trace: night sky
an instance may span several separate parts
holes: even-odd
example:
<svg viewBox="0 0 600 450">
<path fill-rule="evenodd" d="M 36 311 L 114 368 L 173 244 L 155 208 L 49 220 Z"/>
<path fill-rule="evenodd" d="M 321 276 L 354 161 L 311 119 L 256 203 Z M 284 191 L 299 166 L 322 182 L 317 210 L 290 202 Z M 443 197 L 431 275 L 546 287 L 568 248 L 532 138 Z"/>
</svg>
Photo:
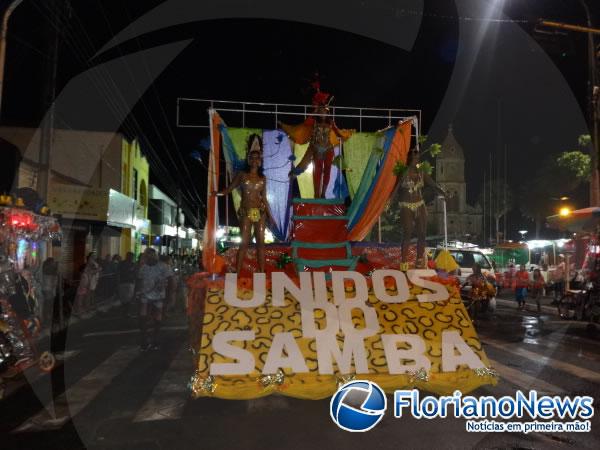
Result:
<svg viewBox="0 0 600 450">
<path fill-rule="evenodd" d="M 205 200 L 205 168 L 190 156 L 206 134 L 202 129 L 182 129 L 175 126 L 176 98 L 185 97 L 289 103 L 309 103 L 308 80 L 318 70 L 324 90 L 333 93 L 339 106 L 411 108 L 423 110 L 423 129 L 436 142 L 443 138 L 450 122 L 465 152 L 469 202 L 476 202 L 490 156 L 497 158 L 507 147 L 510 185 L 516 190 L 521 182 L 546 155 L 576 148 L 578 134 L 586 133 L 586 36 L 582 34 L 541 35 L 534 32 L 535 20 L 543 18 L 583 24 L 585 16 L 577 0 L 456 0 L 418 0 L 337 2 L 339 8 L 349 9 L 348 29 L 360 28 L 361 16 L 375 29 L 381 16 L 381 33 L 392 37 L 385 43 L 363 35 L 298 21 L 251 18 L 253 2 L 230 1 L 233 19 L 193 20 L 188 23 L 173 23 L 168 14 L 160 15 L 149 32 L 144 32 L 143 19 L 157 6 L 181 5 L 181 1 L 133 0 L 76 0 L 57 14 L 50 2 L 25 0 L 10 21 L 2 124 L 38 126 L 45 110 L 43 99 L 48 77 L 48 46 L 54 29 L 60 29 L 57 93 L 66 92 L 74 79 L 85 79 L 87 71 L 146 50 L 141 63 L 125 62 L 119 76 L 90 75 L 90 89 L 107 102 L 106 112 L 89 115 L 57 110 L 57 126 L 90 129 L 119 129 L 128 136 L 139 136 L 157 177 L 150 179 L 174 197 L 178 183 L 182 189 L 187 212 L 197 211 L 199 202 Z M 147 90 L 138 77 L 149 76 L 158 60 L 150 51 L 161 46 L 181 44 L 181 49 L 164 67 Z M 137 36 L 98 54 L 108 42 L 133 23 L 142 24 Z M 510 229 L 534 228 L 515 210 L 510 217 Z M 129 113 L 122 111 L 130 89 L 141 90 Z M 392 44 L 397 26 L 405 35 L 406 49 Z M 295 8 L 318 7 L 319 3 L 310 1 L 286 6 L 296 18 Z M 575 201 L 585 207 L 586 191 L 582 189 Z M 407 20 L 416 23 L 414 36 L 408 36 Z M 587 0 L 595 5 L 594 18 L 600 17 L 599 2 Z M 115 88 L 124 93 L 114 100 L 111 94 Z M 188 120 L 204 121 L 201 112 Z"/>
</svg>

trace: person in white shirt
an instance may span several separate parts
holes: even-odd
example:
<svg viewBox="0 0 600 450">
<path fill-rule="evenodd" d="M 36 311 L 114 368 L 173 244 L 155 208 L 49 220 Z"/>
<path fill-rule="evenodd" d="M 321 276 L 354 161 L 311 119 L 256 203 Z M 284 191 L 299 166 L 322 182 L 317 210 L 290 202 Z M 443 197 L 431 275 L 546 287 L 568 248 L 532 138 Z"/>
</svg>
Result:
<svg viewBox="0 0 600 450">
<path fill-rule="evenodd" d="M 172 269 L 167 265 L 159 261 L 155 250 L 151 248 L 147 248 L 144 252 L 137 278 L 137 296 L 140 302 L 140 318 L 139 316 L 141 338 L 140 341 L 141 350 L 144 351 L 151 349 L 156 351 L 159 347 L 158 340 L 162 318 L 163 307 L 166 297 L 166 289 L 170 278 L 174 276 Z M 153 322 L 153 333 L 151 342 L 148 341 L 147 331 L 148 325 L 148 315 L 151 315 Z"/>
</svg>

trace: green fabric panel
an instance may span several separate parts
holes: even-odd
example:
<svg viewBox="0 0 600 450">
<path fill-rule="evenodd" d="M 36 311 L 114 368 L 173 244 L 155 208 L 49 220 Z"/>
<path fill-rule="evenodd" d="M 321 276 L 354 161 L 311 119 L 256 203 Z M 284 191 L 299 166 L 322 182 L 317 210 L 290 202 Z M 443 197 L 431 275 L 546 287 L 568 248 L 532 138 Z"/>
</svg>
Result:
<svg viewBox="0 0 600 450">
<path fill-rule="evenodd" d="M 312 171 L 312 165 L 309 165 L 306 171 L 298 176 L 297 179 L 299 187 L 301 198 L 314 198 L 314 189 Z M 309 143 L 301 145 L 294 143 L 294 154 L 296 158 L 294 162 L 294 166 L 299 164 L 307 150 Z"/>
<path fill-rule="evenodd" d="M 356 258 L 339 259 L 323 260 L 311 260 L 299 258 L 294 261 L 296 265 L 318 268 L 330 265 L 334 266 L 338 266 L 355 267 L 356 263 Z"/>
<path fill-rule="evenodd" d="M 359 186 L 355 194 L 355 198 L 352 199 L 352 203 L 347 213 L 350 223 L 358 212 L 358 210 L 369 190 L 373 180 L 377 172 L 378 165 L 383 156 L 383 153 L 379 151 L 372 151 L 370 155 L 366 166 L 364 170 L 361 174 L 361 178 Z M 375 133 L 376 138 L 376 147 L 382 148 L 384 143 L 385 137 L 384 133 Z"/>
<path fill-rule="evenodd" d="M 257 134 L 262 137 L 262 129 L 246 128 L 232 128 L 228 127 L 227 129 L 234 146 L 236 155 L 242 160 L 246 159 L 247 142 L 250 135 L 253 134 Z M 241 200 L 241 196 L 238 190 L 234 190 L 232 193 L 232 197 L 236 213 L 239 208 Z"/>
<path fill-rule="evenodd" d="M 354 134 L 344 143 L 343 150 L 343 155 L 344 167 L 347 169 L 345 173 L 350 197 L 353 199 L 359 188 L 363 174 L 373 149 L 377 146 L 380 133 L 372 132 L 368 133 L 364 132 L 359 132 Z"/>
</svg>

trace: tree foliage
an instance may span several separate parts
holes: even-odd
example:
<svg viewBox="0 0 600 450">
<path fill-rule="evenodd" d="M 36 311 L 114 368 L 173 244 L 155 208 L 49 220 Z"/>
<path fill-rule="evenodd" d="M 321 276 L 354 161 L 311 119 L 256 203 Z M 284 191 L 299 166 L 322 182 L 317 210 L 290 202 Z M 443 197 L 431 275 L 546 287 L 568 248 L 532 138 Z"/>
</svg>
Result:
<svg viewBox="0 0 600 450">
<path fill-rule="evenodd" d="M 580 151 L 576 150 L 577 151 L 564 152 L 558 157 L 556 161 L 559 167 L 560 167 L 572 173 L 570 175 L 574 176 L 577 180 L 584 181 L 589 181 L 591 177 L 591 156 Z"/>
<path fill-rule="evenodd" d="M 590 156 L 580 151 L 562 152 L 558 157 L 548 157 L 542 163 L 532 174 L 530 178 L 523 184 L 519 193 L 519 209 L 524 216 L 535 222 L 537 236 L 546 217 L 555 213 L 559 205 L 558 199 L 574 191 L 581 183 L 589 180 L 591 175 L 591 160 Z"/>
</svg>

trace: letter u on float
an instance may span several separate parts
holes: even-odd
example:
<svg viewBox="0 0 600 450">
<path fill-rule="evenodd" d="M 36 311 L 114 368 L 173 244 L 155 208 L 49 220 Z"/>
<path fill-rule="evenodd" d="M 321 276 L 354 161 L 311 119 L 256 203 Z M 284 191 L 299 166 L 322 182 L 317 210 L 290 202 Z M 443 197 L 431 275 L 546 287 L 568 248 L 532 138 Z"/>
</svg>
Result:
<svg viewBox="0 0 600 450">
<path fill-rule="evenodd" d="M 253 273 L 253 295 L 251 299 L 247 300 L 243 300 L 238 297 L 237 278 L 237 273 L 226 273 L 225 280 L 224 299 L 230 306 L 241 308 L 254 308 L 260 306 L 265 302 L 266 296 L 266 273 Z"/>
</svg>

